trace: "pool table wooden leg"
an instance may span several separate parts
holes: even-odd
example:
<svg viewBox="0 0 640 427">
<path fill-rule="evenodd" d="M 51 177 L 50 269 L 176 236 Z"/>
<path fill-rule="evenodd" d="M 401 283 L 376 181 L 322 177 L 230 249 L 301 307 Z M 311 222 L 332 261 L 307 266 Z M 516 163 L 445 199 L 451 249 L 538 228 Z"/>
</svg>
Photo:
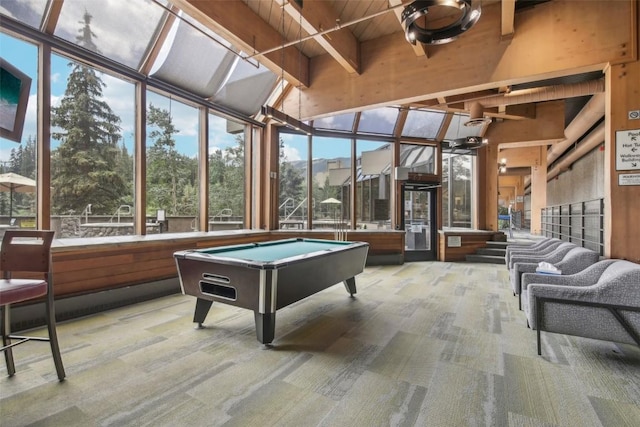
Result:
<svg viewBox="0 0 640 427">
<path fill-rule="evenodd" d="M 256 329 L 256 333 L 258 341 L 263 344 L 267 344 L 271 343 L 274 339 L 275 333 L 275 319 L 276 313 L 268 313 L 264 314 L 254 311 L 255 323 Z"/>
<path fill-rule="evenodd" d="M 347 291 L 352 296 L 357 293 L 356 288 L 355 276 L 351 278 L 347 279 L 344 282 L 345 287 Z"/>
<path fill-rule="evenodd" d="M 202 298 L 197 298 L 193 321 L 194 323 L 198 323 L 198 328 L 203 328 L 202 324 L 204 321 L 213 302 L 213 301 L 201 299 Z"/>
</svg>

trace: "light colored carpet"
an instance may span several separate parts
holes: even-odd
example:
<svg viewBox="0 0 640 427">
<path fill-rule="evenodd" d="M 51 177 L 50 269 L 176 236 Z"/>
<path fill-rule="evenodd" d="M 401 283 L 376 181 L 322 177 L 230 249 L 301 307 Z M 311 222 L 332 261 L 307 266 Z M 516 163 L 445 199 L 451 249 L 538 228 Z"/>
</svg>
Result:
<svg viewBox="0 0 640 427">
<path fill-rule="evenodd" d="M 18 373 L 12 378 L 0 377 L 0 426 L 16 426 L 408 426 L 640 426 L 640 348 L 543 332 L 543 357 L 536 354 L 535 332 L 527 328 L 525 318 L 510 290 L 505 266 L 486 264 L 423 262 L 394 266 L 368 267 L 357 279 L 358 294 L 351 299 L 340 284 L 277 312 L 275 347 L 266 350 L 255 338 L 253 312 L 215 303 L 201 331 L 193 328 L 194 297 L 175 295 L 60 324 L 58 330 L 68 379 L 58 383 L 47 343 L 30 343 L 14 349 Z"/>
</svg>

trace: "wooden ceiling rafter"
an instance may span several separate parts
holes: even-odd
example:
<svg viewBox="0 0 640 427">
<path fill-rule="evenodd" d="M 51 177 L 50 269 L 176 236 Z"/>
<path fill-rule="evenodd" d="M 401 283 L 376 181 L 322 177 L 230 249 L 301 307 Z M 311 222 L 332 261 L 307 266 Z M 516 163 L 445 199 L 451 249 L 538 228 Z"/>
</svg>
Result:
<svg viewBox="0 0 640 427">
<path fill-rule="evenodd" d="M 512 38 L 514 34 L 515 30 L 514 24 L 515 14 L 515 6 L 516 0 L 502 0 L 501 5 L 501 11 L 502 15 L 501 22 L 501 36 L 503 40 Z"/>
<path fill-rule="evenodd" d="M 301 86 L 309 87 L 310 81 L 309 58 L 302 53 L 299 49 L 293 46 L 263 54 L 259 54 L 284 44 L 282 40 L 282 34 L 266 22 L 241 0 L 227 1 L 172 0 L 173 4 L 198 21 L 222 36 L 236 47 L 250 54 L 257 52 L 256 58 L 275 73 L 283 73 L 288 81 L 296 86 Z"/>
<path fill-rule="evenodd" d="M 332 8 L 328 2 L 318 1 L 306 1 L 301 8 L 297 2 L 288 0 L 275 0 L 276 4 L 284 8 L 285 12 L 309 34 L 316 34 L 313 38 L 318 43 L 350 74 L 360 74 L 359 43 L 349 28 L 341 28 L 326 34 L 317 34 L 339 25 L 340 20 L 339 16 Z"/>
<path fill-rule="evenodd" d="M 406 44 L 411 47 L 416 55 L 417 57 L 423 56 L 427 57 L 427 51 L 425 46 L 421 43 L 417 43 L 414 45 L 410 43 Z M 402 28 L 402 20 L 401 16 L 403 10 L 400 8 L 395 8 L 394 13 L 397 18 L 401 28 Z M 403 3 L 403 0 L 389 0 L 389 6 L 392 7 L 397 6 Z"/>
</svg>

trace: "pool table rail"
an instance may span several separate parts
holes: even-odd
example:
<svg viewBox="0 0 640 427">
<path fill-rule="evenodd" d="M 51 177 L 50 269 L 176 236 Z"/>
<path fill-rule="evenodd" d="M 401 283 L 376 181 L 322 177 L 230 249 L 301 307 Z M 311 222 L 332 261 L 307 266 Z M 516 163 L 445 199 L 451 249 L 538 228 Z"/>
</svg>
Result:
<svg viewBox="0 0 640 427">
<path fill-rule="evenodd" d="M 193 250 L 179 251 L 174 254 L 183 294 L 197 297 L 194 322 L 201 326 L 211 306 L 214 301 L 253 310 L 255 314 L 257 339 L 264 344 L 270 343 L 274 338 L 276 311 L 343 281 L 347 291 L 352 297 L 356 292 L 355 276 L 364 270 L 369 244 L 364 242 L 342 242 L 338 245 L 332 244 L 333 241 L 326 241 L 326 245 L 332 248 L 327 250 L 319 250 L 278 260 L 264 262 L 252 262 L 246 259 L 234 258 L 213 255 L 206 250 Z M 286 244 L 293 245 L 300 244 L 301 239 L 287 239 Z M 248 251 L 247 257 L 251 251 L 251 245 L 243 245 Z"/>
</svg>

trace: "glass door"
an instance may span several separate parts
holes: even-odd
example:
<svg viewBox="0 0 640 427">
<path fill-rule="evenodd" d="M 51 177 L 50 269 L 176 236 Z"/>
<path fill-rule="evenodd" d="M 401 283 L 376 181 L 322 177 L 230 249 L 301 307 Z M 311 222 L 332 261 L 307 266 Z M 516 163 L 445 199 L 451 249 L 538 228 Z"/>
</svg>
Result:
<svg viewBox="0 0 640 427">
<path fill-rule="evenodd" d="M 403 221 L 402 228 L 406 231 L 405 242 L 405 261 L 424 261 L 436 259 L 436 238 L 437 234 L 436 223 L 436 186 L 432 184 L 405 184 L 403 187 Z"/>
</svg>

